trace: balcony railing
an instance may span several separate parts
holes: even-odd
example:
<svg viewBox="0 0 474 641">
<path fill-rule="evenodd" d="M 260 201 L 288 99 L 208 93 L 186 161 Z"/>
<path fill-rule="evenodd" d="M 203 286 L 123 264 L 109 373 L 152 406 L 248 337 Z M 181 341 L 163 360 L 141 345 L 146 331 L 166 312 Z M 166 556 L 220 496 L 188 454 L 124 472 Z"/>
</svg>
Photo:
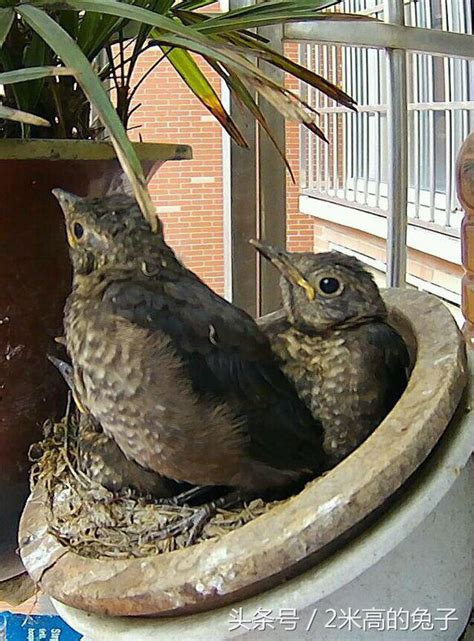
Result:
<svg viewBox="0 0 474 641">
<path fill-rule="evenodd" d="M 344 87 L 359 102 L 358 113 L 352 113 L 315 92 L 306 95 L 307 100 L 321 113 L 323 129 L 329 133 L 331 145 L 326 145 L 305 129 L 301 135 L 302 193 L 384 215 L 388 211 L 387 162 L 387 68 L 384 52 L 375 48 L 310 44 L 300 45 L 300 58 L 302 63 Z M 454 187 L 456 158 L 463 141 L 474 127 L 474 103 L 473 62 L 462 58 L 415 53 L 407 55 L 408 127 L 408 201 L 407 212 L 410 223 L 458 237 L 462 215 Z M 465 0 L 420 0 L 405 3 L 405 21 L 412 26 L 472 33 L 472 14 Z M 345 0 L 343 10 L 383 18 L 383 5 L 373 0 Z"/>
</svg>

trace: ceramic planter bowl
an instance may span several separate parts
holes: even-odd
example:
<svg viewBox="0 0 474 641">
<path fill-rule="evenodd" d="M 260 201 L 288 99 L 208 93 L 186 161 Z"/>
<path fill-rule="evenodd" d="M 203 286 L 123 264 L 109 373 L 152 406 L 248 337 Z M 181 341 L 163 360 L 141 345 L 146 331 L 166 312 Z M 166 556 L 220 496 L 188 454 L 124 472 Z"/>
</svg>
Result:
<svg viewBox="0 0 474 641">
<path fill-rule="evenodd" d="M 58 607 L 94 640 L 145 638 L 149 639 L 205 638 L 191 635 L 199 628 L 189 628 L 185 635 L 182 626 L 202 617 L 211 624 L 213 641 L 225 638 L 222 617 L 228 615 L 229 605 L 256 595 L 255 603 L 265 597 L 262 593 L 312 568 L 313 577 L 337 554 L 343 554 L 350 542 L 381 520 L 397 499 L 402 505 L 416 484 L 421 467 L 442 437 L 459 405 L 467 377 L 464 344 L 456 325 L 449 312 L 437 298 L 416 291 L 388 290 L 384 295 L 390 310 L 390 320 L 403 334 L 412 351 L 414 364 L 408 387 L 397 405 L 372 435 L 352 454 L 331 472 L 309 484 L 301 493 L 248 524 L 216 540 L 160 556 L 126 560 L 95 560 L 79 556 L 66 548 L 48 532 L 42 487 L 38 485 L 27 505 L 20 527 L 20 548 L 25 567 L 44 592 L 67 606 L 100 615 L 155 616 L 178 617 L 170 621 L 143 622 L 144 630 L 154 626 L 156 636 L 139 636 L 136 619 L 111 619 L 112 636 L 94 636 L 92 630 L 98 621 L 110 620 Z M 217 612 L 189 618 L 185 615 L 221 607 Z M 138 636 L 127 636 L 132 629 Z M 365 558 L 373 553 L 368 547 Z"/>
</svg>

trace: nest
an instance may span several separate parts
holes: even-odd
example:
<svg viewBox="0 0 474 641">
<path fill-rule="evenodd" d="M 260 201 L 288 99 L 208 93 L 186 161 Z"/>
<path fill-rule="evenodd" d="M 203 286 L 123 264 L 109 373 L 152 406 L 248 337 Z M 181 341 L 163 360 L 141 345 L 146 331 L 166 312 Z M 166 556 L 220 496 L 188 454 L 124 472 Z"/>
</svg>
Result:
<svg viewBox="0 0 474 641">
<path fill-rule="evenodd" d="M 137 558 L 169 552 L 190 545 L 189 537 L 186 533 L 162 538 L 164 529 L 184 518 L 192 515 L 199 507 L 178 506 L 157 504 L 151 497 L 142 497 L 128 487 L 114 493 L 90 478 L 80 469 L 78 447 L 80 435 L 79 417 L 73 415 L 58 423 L 47 422 L 44 427 L 44 439 L 30 448 L 30 457 L 33 463 L 31 474 L 32 487 L 39 483 L 45 488 L 48 502 L 48 519 L 50 533 L 77 554 L 91 558 Z M 256 518 L 281 501 L 266 502 L 260 498 L 229 509 L 219 509 L 192 543 L 219 538 Z"/>
</svg>

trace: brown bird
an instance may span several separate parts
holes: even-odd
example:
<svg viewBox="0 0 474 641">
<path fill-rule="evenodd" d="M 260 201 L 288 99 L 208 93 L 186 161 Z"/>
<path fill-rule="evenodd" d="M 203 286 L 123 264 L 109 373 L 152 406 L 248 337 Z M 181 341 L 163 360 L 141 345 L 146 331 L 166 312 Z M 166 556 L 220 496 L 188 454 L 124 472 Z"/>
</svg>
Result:
<svg viewBox="0 0 474 641">
<path fill-rule="evenodd" d="M 166 498 L 173 497 L 186 489 L 173 481 L 162 477 L 155 473 L 145 469 L 132 460 L 127 459 L 114 440 L 105 434 L 102 429 L 89 414 L 81 413 L 79 419 L 79 428 L 77 437 L 78 465 L 79 469 L 93 481 L 103 486 L 115 494 L 122 490 L 127 489 L 156 498 Z M 62 375 L 72 392 L 74 392 L 74 379 L 73 368 L 69 363 L 52 356 L 47 357 Z"/>
<path fill-rule="evenodd" d="M 114 440 L 101 431 L 91 428 L 90 416 L 82 413 L 78 443 L 79 467 L 85 473 L 94 481 L 102 485 L 115 494 L 127 487 L 141 494 L 156 498 L 168 498 L 176 495 L 182 490 L 181 486 L 172 480 L 166 479 L 151 471 L 145 469 L 133 460 L 127 459 Z"/>
<path fill-rule="evenodd" d="M 387 323 L 387 309 L 372 276 L 356 258 L 337 252 L 315 253 L 292 253 L 279 250 L 256 241 L 251 241 L 258 251 L 281 271 L 281 289 L 286 317 L 280 324 L 269 328 L 271 342 L 285 373 L 294 383 L 300 397 L 311 410 L 313 417 L 321 421 L 324 431 L 324 448 L 329 466 L 333 466 L 355 449 L 379 424 L 396 403 L 406 386 L 409 357 L 403 338 Z"/>
<path fill-rule="evenodd" d="M 257 493 L 284 487 L 317 474 L 322 468 L 322 434 L 320 424 L 315 421 L 279 368 L 268 340 L 250 316 L 218 296 L 178 260 L 160 232 L 153 234 L 134 200 L 121 194 L 100 199 L 82 199 L 61 190 L 53 190 L 64 211 L 73 267 L 73 287 L 65 308 L 65 329 L 67 346 L 74 369 L 74 386 L 79 404 L 101 424 L 105 433 L 114 439 L 126 457 L 167 478 L 197 485 L 227 486 Z"/>
</svg>

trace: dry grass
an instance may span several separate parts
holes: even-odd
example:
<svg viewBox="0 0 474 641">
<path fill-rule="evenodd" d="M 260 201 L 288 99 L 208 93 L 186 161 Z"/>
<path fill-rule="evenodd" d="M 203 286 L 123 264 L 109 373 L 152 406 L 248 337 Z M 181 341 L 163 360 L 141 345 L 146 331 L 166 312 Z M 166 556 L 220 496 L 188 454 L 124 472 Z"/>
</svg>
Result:
<svg viewBox="0 0 474 641">
<path fill-rule="evenodd" d="M 159 505 L 150 498 L 140 497 L 127 488 L 115 494 L 85 475 L 78 467 L 78 440 L 80 433 L 77 417 L 73 416 L 56 424 L 49 422 L 45 425 L 45 439 L 31 448 L 30 455 L 33 462 L 31 481 L 34 486 L 39 482 L 45 487 L 49 501 L 49 519 L 50 531 L 64 544 L 80 555 L 92 558 L 125 558 L 149 556 L 179 549 L 188 545 L 188 534 L 182 534 L 162 539 L 163 529 L 183 518 L 192 515 L 197 508 Z M 221 510 L 211 519 L 195 542 L 218 538 L 254 519 L 272 507 L 277 502 L 265 503 L 261 498 L 231 509 Z"/>
</svg>

